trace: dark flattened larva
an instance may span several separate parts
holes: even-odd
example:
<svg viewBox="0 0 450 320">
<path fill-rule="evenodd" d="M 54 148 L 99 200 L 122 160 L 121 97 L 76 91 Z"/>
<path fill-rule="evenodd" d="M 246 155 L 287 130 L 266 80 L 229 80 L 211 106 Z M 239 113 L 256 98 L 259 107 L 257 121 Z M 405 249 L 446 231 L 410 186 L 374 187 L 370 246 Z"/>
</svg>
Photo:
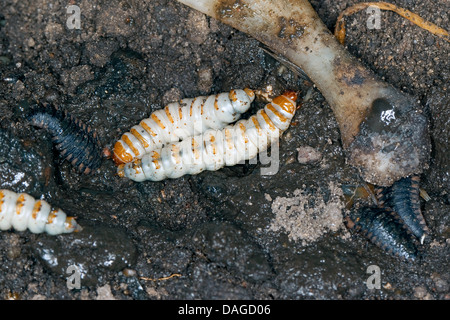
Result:
<svg viewBox="0 0 450 320">
<path fill-rule="evenodd" d="M 401 218 L 409 229 L 422 243 L 424 238 L 429 232 L 428 228 L 421 212 L 419 194 L 420 193 L 419 186 L 419 176 L 415 175 L 409 177 L 403 178 L 396 182 L 390 188 L 384 188 L 379 190 L 377 195 L 380 205 L 392 208 Z"/>
<path fill-rule="evenodd" d="M 100 166 L 102 158 L 100 142 L 96 133 L 91 128 L 69 114 L 64 112 L 54 105 L 35 105 L 27 117 L 34 126 L 46 129 L 51 134 L 53 143 L 62 156 L 74 166 L 81 173 L 88 174 L 95 170 Z"/>
<path fill-rule="evenodd" d="M 366 207 L 358 211 L 352 210 L 346 218 L 347 227 L 361 233 L 373 243 L 384 250 L 393 255 L 408 261 L 415 261 L 419 254 L 417 249 L 416 240 L 413 236 L 407 229 L 397 214 L 389 209 L 381 208 L 374 208 Z"/>
</svg>

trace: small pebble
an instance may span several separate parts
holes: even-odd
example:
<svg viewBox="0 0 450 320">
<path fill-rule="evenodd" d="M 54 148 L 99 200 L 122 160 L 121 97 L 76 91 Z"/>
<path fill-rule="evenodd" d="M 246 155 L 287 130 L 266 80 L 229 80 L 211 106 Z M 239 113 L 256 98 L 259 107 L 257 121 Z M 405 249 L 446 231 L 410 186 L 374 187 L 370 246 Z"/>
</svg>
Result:
<svg viewBox="0 0 450 320">
<path fill-rule="evenodd" d="M 428 294 L 426 289 L 422 286 L 421 286 L 414 288 L 414 297 L 419 298 L 417 299 L 422 299 Z"/>
<path fill-rule="evenodd" d="M 98 295 L 96 299 L 99 300 L 116 300 L 113 294 L 112 294 L 110 285 L 106 284 L 106 285 L 97 288 L 97 293 Z"/>
<path fill-rule="evenodd" d="M 322 159 L 322 155 L 320 152 L 313 148 L 309 146 L 303 146 L 299 148 L 297 148 L 298 154 L 297 159 L 300 164 L 305 164 L 314 163 L 319 161 Z"/>
</svg>

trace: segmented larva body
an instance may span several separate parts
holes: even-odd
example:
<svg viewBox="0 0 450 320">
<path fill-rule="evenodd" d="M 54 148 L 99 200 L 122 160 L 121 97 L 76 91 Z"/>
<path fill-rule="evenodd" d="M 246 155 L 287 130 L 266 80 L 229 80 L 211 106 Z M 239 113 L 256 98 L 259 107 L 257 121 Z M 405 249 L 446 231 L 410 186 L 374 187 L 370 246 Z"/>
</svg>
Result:
<svg viewBox="0 0 450 320">
<path fill-rule="evenodd" d="M 391 207 L 401 218 L 409 229 L 420 241 L 423 245 L 424 238 L 429 232 L 428 228 L 421 212 L 419 194 L 419 186 L 420 178 L 416 175 L 403 178 L 395 182 L 391 187 L 379 189 L 377 191 L 377 196 L 380 206 Z"/>
<path fill-rule="evenodd" d="M 35 126 L 46 129 L 51 134 L 53 142 L 64 158 L 77 168 L 80 173 L 87 174 L 98 168 L 101 164 L 101 147 L 100 142 L 96 133 L 92 128 L 83 123 L 66 112 L 61 111 L 58 107 L 51 105 L 35 106 L 27 119 Z"/>
<path fill-rule="evenodd" d="M 32 233 L 41 233 L 45 232 L 51 235 L 63 234 L 81 230 L 81 227 L 78 225 L 73 217 L 69 217 L 60 209 L 52 208 L 45 200 L 36 200 L 28 194 L 22 193 L 17 193 L 4 189 L 0 191 L 0 230 L 7 230 L 12 228 L 17 231 L 23 231 L 28 228 Z"/>
<path fill-rule="evenodd" d="M 187 174 L 197 174 L 205 170 L 214 171 L 226 166 L 233 166 L 241 161 L 253 158 L 260 152 L 267 149 L 288 127 L 295 113 L 297 94 L 292 91 L 287 91 L 282 95 L 275 98 L 262 109 L 248 119 L 239 121 L 234 125 L 229 125 L 221 130 L 208 129 L 201 135 L 197 135 L 177 143 L 170 144 L 143 156 L 142 159 L 138 159 L 130 163 L 119 165 L 118 176 L 126 177 L 139 182 L 147 180 L 158 181 L 168 178 L 177 178 Z"/>
<path fill-rule="evenodd" d="M 201 96 L 194 98 L 183 99 L 179 102 L 171 103 L 165 107 L 152 113 L 150 117 L 143 120 L 137 125 L 132 127 L 130 131 L 122 135 L 121 139 L 116 142 L 113 149 L 113 158 L 116 164 L 128 163 L 136 159 L 140 159 L 146 154 L 156 149 L 162 148 L 166 143 L 177 142 L 191 136 L 199 135 L 209 129 L 220 129 L 228 124 L 236 121 L 243 113 L 247 111 L 255 97 L 254 91 L 247 89 L 238 89 L 223 93 L 207 96 Z"/>
<path fill-rule="evenodd" d="M 393 255 L 403 259 L 412 261 L 416 259 L 419 253 L 416 244 L 417 241 L 407 228 L 402 220 L 395 212 L 388 208 L 374 208 L 366 207 L 359 210 L 352 210 L 346 218 L 345 222 L 349 228 L 361 233 L 372 242 L 384 250 Z"/>
</svg>

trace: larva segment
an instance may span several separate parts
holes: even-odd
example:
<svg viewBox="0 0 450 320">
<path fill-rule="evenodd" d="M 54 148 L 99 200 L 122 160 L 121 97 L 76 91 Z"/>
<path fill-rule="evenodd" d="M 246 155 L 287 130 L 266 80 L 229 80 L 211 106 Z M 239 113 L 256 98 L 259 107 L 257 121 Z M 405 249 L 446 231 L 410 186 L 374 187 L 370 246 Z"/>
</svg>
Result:
<svg viewBox="0 0 450 320">
<path fill-rule="evenodd" d="M 18 231 L 23 231 L 27 229 L 28 222 L 28 218 L 31 216 L 31 212 L 34 206 L 35 199 L 30 196 L 22 193 L 18 195 L 16 202 L 15 208 L 15 212 L 11 221 L 11 224 L 14 229 Z"/>
<path fill-rule="evenodd" d="M 229 125 L 220 130 L 208 129 L 201 135 L 196 135 L 188 139 L 165 146 L 149 154 L 145 154 L 141 160 L 119 166 L 118 171 L 118 176 L 125 176 L 139 182 L 147 180 L 158 181 L 168 178 L 177 178 L 187 174 L 197 174 L 205 170 L 214 171 L 226 166 L 231 166 L 254 157 L 260 152 L 267 149 L 288 127 L 296 111 L 296 100 L 297 96 L 295 92 L 289 91 L 277 98 L 246 120 L 240 120 L 234 125 Z M 230 94 L 232 100 L 237 98 Z"/>
<path fill-rule="evenodd" d="M 170 103 L 162 109 L 154 111 L 149 118 L 144 119 L 121 137 L 115 144 L 113 150 L 113 159 L 117 165 L 131 162 L 135 159 L 141 159 L 144 154 L 148 154 L 153 150 L 161 148 L 167 144 L 180 141 L 189 137 L 199 135 L 209 129 L 214 129 L 218 130 L 235 121 L 244 113 L 248 110 L 252 102 L 255 98 L 255 93 L 250 89 L 234 89 L 229 92 L 221 93 L 215 95 L 184 99 L 176 103 Z"/>
<path fill-rule="evenodd" d="M 7 230 L 12 228 L 17 231 L 23 231 L 28 229 L 33 233 L 41 233 L 45 232 L 51 235 L 80 231 L 81 227 L 78 225 L 73 217 L 67 217 L 65 213 L 59 209 L 53 209 L 45 200 L 36 200 L 28 194 L 22 193 L 16 193 L 4 189 L 0 191 L 0 230 Z"/>
</svg>

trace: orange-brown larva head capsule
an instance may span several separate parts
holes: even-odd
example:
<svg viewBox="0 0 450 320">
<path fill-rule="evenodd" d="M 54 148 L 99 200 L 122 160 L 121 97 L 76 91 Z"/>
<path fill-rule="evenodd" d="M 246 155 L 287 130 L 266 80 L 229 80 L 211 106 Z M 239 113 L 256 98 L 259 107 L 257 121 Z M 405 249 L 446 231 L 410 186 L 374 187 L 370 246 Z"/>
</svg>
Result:
<svg viewBox="0 0 450 320">
<path fill-rule="evenodd" d="M 283 95 L 289 98 L 293 101 L 296 102 L 298 96 L 297 92 L 290 90 L 288 90 L 284 92 Z"/>
<path fill-rule="evenodd" d="M 296 110 L 296 106 L 297 94 L 295 91 L 290 90 L 286 91 L 281 95 L 276 97 L 271 102 L 279 106 L 285 111 L 291 114 L 294 114 Z"/>
<path fill-rule="evenodd" d="M 122 141 L 117 141 L 114 146 L 113 151 L 113 159 L 116 165 L 122 164 L 125 163 L 132 161 L 133 158 L 131 154 L 128 153 L 121 142 Z"/>
</svg>

